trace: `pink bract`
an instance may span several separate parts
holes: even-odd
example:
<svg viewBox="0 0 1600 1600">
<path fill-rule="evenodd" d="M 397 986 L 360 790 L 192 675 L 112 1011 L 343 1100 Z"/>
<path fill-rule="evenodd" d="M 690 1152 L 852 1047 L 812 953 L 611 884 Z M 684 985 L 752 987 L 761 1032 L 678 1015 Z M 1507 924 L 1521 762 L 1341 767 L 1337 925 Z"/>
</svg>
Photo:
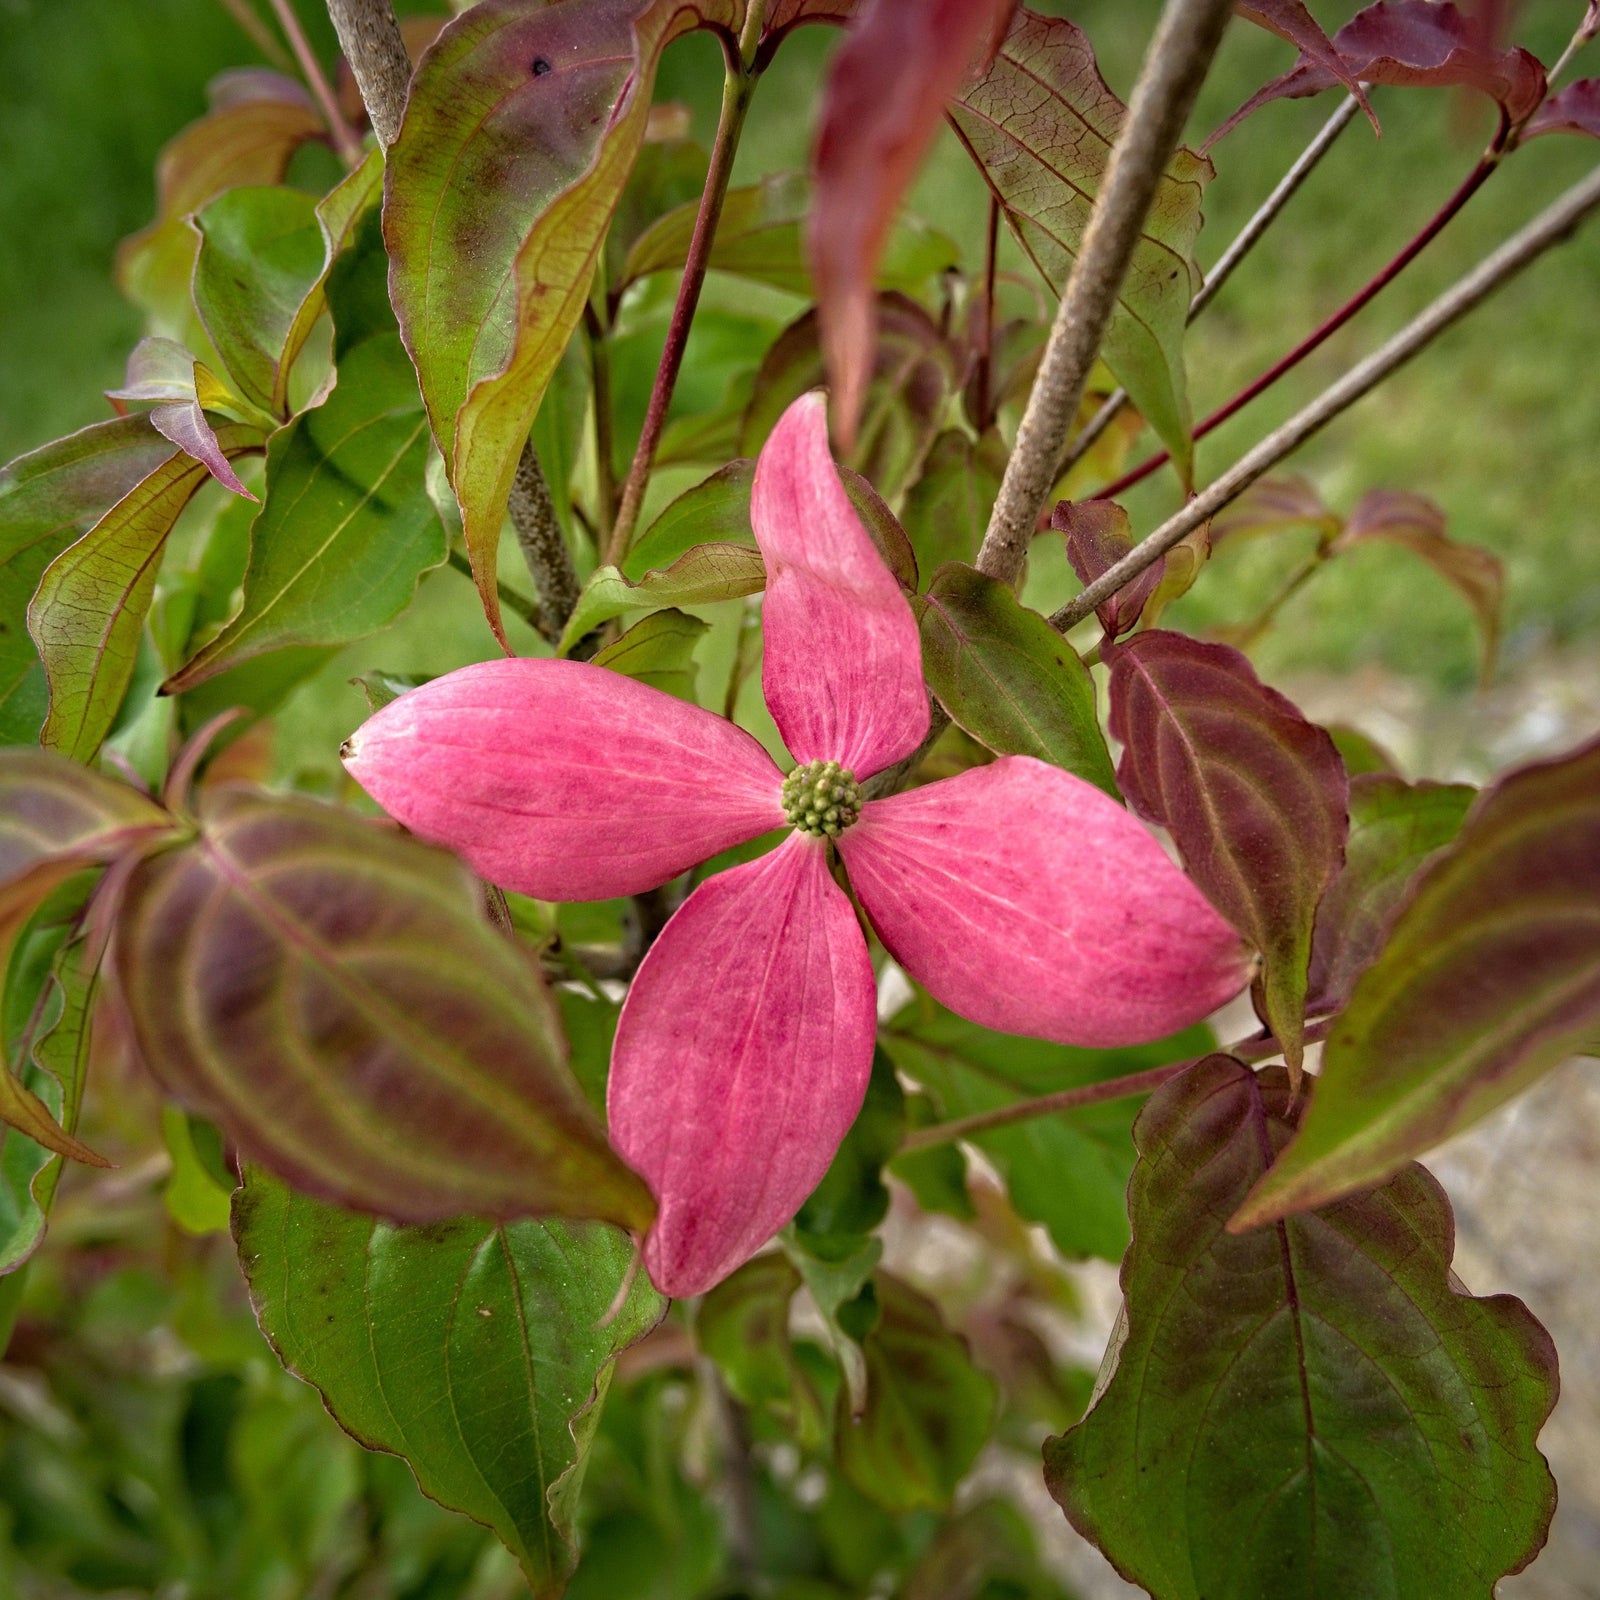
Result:
<svg viewBox="0 0 1600 1600">
<path fill-rule="evenodd" d="M 651 1279 L 669 1295 L 699 1294 L 729 1274 L 790 1219 L 826 1171 L 865 1094 L 875 1035 L 875 983 L 865 936 L 829 869 L 829 839 L 799 827 L 775 852 L 710 878 L 690 894 L 642 962 L 621 1013 L 608 1089 L 611 1140 L 653 1189 L 660 1209 L 645 1249 Z M 1089 784 L 1032 758 L 1006 757 L 955 778 L 864 805 L 834 826 L 851 883 L 889 952 L 938 999 L 983 1025 L 1075 1045 L 1104 1046 L 1153 1040 L 1202 1018 L 1248 982 L 1251 962 L 1239 939 L 1130 813 Z M 372 717 L 345 747 L 348 769 L 373 797 L 412 831 L 458 851 L 488 880 L 546 899 L 600 898 L 639 892 L 786 822 L 779 770 L 753 738 L 718 716 L 605 669 L 570 661 L 514 659 L 469 666 L 405 695 Z M 785 411 L 757 462 L 751 521 L 767 567 L 763 680 L 769 708 L 789 750 L 801 764 L 833 760 L 861 782 L 916 749 L 930 724 L 917 629 L 906 599 L 851 508 L 828 452 L 824 398 L 813 392 Z"/>
</svg>

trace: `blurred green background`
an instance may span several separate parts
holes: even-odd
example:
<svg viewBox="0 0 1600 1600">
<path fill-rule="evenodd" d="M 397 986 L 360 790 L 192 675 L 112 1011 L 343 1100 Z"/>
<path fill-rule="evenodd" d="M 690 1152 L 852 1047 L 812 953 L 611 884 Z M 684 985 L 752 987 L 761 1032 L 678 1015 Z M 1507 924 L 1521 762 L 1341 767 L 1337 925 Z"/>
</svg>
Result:
<svg viewBox="0 0 1600 1600">
<path fill-rule="evenodd" d="M 401 1463 L 363 1454 L 332 1427 L 313 1394 L 283 1375 L 253 1326 L 212 1194 L 191 1169 L 186 1227 L 161 1202 L 169 1158 L 151 1138 L 160 1116 L 136 1073 L 102 1076 L 95 1139 L 124 1161 L 120 1174 L 69 1173 L 0 1390 L 0 1595 L 39 1600 L 89 1593 L 167 1596 L 498 1596 L 522 1591 L 492 1539 L 422 1501 Z M 0 0 L 0 459 L 100 418 L 141 324 L 109 280 L 115 242 L 151 219 L 159 147 L 204 108 L 204 84 L 219 70 L 262 60 L 220 0 Z M 1540 684 L 1593 682 L 1600 607 L 1600 337 L 1600 221 L 1535 267 L 1294 460 L 1339 510 L 1375 486 L 1413 489 L 1441 503 L 1456 537 L 1489 546 L 1508 567 L 1508 619 L 1497 694 L 1524 712 Z M 1381 141 L 1359 119 L 1192 335 L 1189 371 L 1196 415 L 1203 415 L 1308 331 L 1402 245 L 1471 167 L 1491 128 L 1485 107 L 1449 93 L 1380 91 Z M 1292 603 L 1258 655 L 1273 680 L 1334 683 L 1333 710 L 1359 718 L 1362 696 L 1409 706 L 1417 750 L 1431 721 L 1475 726 L 1476 637 L 1460 598 L 1404 553 L 1374 548 L 1332 566 Z M 1201 475 L 1216 473 L 1599 159 L 1600 146 L 1554 137 L 1520 152 L 1400 283 L 1291 377 L 1201 448 Z M 491 650 L 465 581 L 447 571 L 430 580 L 415 611 L 379 643 L 343 652 L 285 711 L 285 743 L 312 735 L 330 754 L 363 707 L 345 680 L 366 667 L 433 671 Z M 1270 106 L 1219 147 L 1199 254 L 1211 262 L 1334 105 L 1328 97 Z M 804 165 L 818 76 L 837 35 L 810 28 L 789 43 L 757 97 L 737 177 Z M 1249 617 L 1310 547 L 1296 534 L 1223 554 L 1174 616 L 1196 628 Z M 963 153 L 945 136 L 913 194 L 913 208 L 958 239 L 972 268 L 981 260 L 985 194 Z M 1049 6 L 1087 27 L 1113 88 L 1127 95 L 1157 0 L 1085 0 Z M 1202 134 L 1289 60 L 1287 46 L 1236 24 L 1194 119 Z M 713 127 L 720 80 L 715 45 L 702 36 L 673 47 L 659 94 L 690 103 L 703 138 Z M 1528 0 L 1516 37 L 1549 61 L 1583 12 L 1582 0 Z M 1171 477 L 1159 475 L 1129 497 L 1137 529 L 1149 529 L 1176 503 Z M 1031 598 L 1050 605 L 1073 587 L 1058 553 L 1040 548 Z M 297 7 L 325 60 L 333 60 L 332 33 L 314 0 Z M 1547 738 L 1570 743 L 1586 713 L 1559 709 Z M 1330 30 L 1356 8 L 1345 0 L 1314 5 Z M 1576 68 L 1600 73 L 1600 44 Z"/>
</svg>

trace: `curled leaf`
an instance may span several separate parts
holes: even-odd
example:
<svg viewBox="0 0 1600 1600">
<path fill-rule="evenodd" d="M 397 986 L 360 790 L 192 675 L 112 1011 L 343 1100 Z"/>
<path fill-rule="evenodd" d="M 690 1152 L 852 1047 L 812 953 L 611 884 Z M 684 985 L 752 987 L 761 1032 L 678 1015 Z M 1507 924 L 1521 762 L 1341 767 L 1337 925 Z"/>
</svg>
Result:
<svg viewBox="0 0 1600 1600">
<path fill-rule="evenodd" d="M 199 835 L 192 843 L 142 863 L 129 883 L 117 940 L 118 976 L 143 1059 L 173 1097 L 220 1125 L 242 1152 L 310 1193 L 400 1221 L 435 1221 L 468 1213 L 505 1217 L 557 1213 L 648 1226 L 652 1205 L 643 1184 L 616 1158 L 569 1072 L 554 1005 L 525 954 L 483 920 L 480 890 L 464 867 L 448 855 L 320 803 L 223 787 L 202 797 Z"/>
<path fill-rule="evenodd" d="M 559 642 L 558 652 L 564 654 L 594 628 L 632 609 L 704 604 L 747 596 L 765 588 L 766 569 L 754 544 L 713 543 L 694 546 L 665 569 L 647 571 L 634 583 L 611 565 L 597 569 L 584 586 Z"/>
<path fill-rule="evenodd" d="M 1133 549 L 1134 541 L 1127 513 L 1114 501 L 1098 500 L 1081 502 L 1059 501 L 1052 512 L 1052 527 L 1065 535 L 1068 558 L 1080 580 L 1087 586 Z M 1163 555 L 1098 607 L 1095 612 L 1108 637 L 1114 638 L 1132 629 L 1164 577 L 1166 560 Z"/>
<path fill-rule="evenodd" d="M 1428 864 L 1328 1035 L 1316 1096 L 1299 1134 L 1251 1195 L 1231 1226 L 1247 1227 L 1327 1202 L 1384 1178 L 1407 1160 L 1482 1117 L 1600 1035 L 1600 747 L 1595 740 L 1567 757 L 1514 771 L 1479 797 L 1454 844 Z"/>
<path fill-rule="evenodd" d="M 1146 631 L 1111 652 L 1111 732 L 1125 744 L 1117 775 L 1123 792 L 1136 812 L 1169 830 L 1190 876 L 1215 906 L 1263 956 L 1262 998 L 1265 1015 L 1294 1072 L 1299 1071 L 1308 970 L 1316 906 L 1342 864 L 1347 825 L 1348 780 L 1333 741 L 1281 695 L 1260 683 L 1245 656 L 1231 648 L 1164 631 Z"/>
</svg>

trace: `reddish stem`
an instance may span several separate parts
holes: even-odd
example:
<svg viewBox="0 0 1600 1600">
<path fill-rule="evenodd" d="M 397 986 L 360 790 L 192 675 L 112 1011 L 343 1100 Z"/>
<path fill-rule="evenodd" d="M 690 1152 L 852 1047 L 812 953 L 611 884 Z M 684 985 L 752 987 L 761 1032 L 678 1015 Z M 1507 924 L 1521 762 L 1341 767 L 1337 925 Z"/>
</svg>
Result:
<svg viewBox="0 0 1600 1600">
<path fill-rule="evenodd" d="M 363 157 L 361 142 L 343 116 L 334 93 L 300 24 L 291 0 L 268 0 L 283 30 L 302 73 L 327 122 L 331 138 L 338 153 L 349 168 L 358 165 Z"/>
<path fill-rule="evenodd" d="M 1500 164 L 1504 129 L 1493 145 L 1424 228 L 1365 286 L 1287 354 L 1194 428 L 1194 439 L 1203 438 L 1269 388 L 1323 344 L 1393 281 L 1449 223 Z M 1170 460 L 1170 452 L 1162 450 L 1096 493 L 1096 498 L 1113 499 L 1150 475 Z"/>
</svg>

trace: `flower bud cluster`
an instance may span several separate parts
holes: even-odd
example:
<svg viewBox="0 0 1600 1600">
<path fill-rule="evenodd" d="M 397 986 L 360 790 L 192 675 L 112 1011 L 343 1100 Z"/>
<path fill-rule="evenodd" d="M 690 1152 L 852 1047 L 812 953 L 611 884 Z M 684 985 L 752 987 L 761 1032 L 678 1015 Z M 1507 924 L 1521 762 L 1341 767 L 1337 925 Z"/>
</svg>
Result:
<svg viewBox="0 0 1600 1600">
<path fill-rule="evenodd" d="M 853 774 L 835 761 L 815 760 L 793 770 L 782 783 L 781 798 L 787 819 L 794 828 L 817 837 L 834 838 L 858 819 L 861 809 L 861 792 Z"/>
</svg>

